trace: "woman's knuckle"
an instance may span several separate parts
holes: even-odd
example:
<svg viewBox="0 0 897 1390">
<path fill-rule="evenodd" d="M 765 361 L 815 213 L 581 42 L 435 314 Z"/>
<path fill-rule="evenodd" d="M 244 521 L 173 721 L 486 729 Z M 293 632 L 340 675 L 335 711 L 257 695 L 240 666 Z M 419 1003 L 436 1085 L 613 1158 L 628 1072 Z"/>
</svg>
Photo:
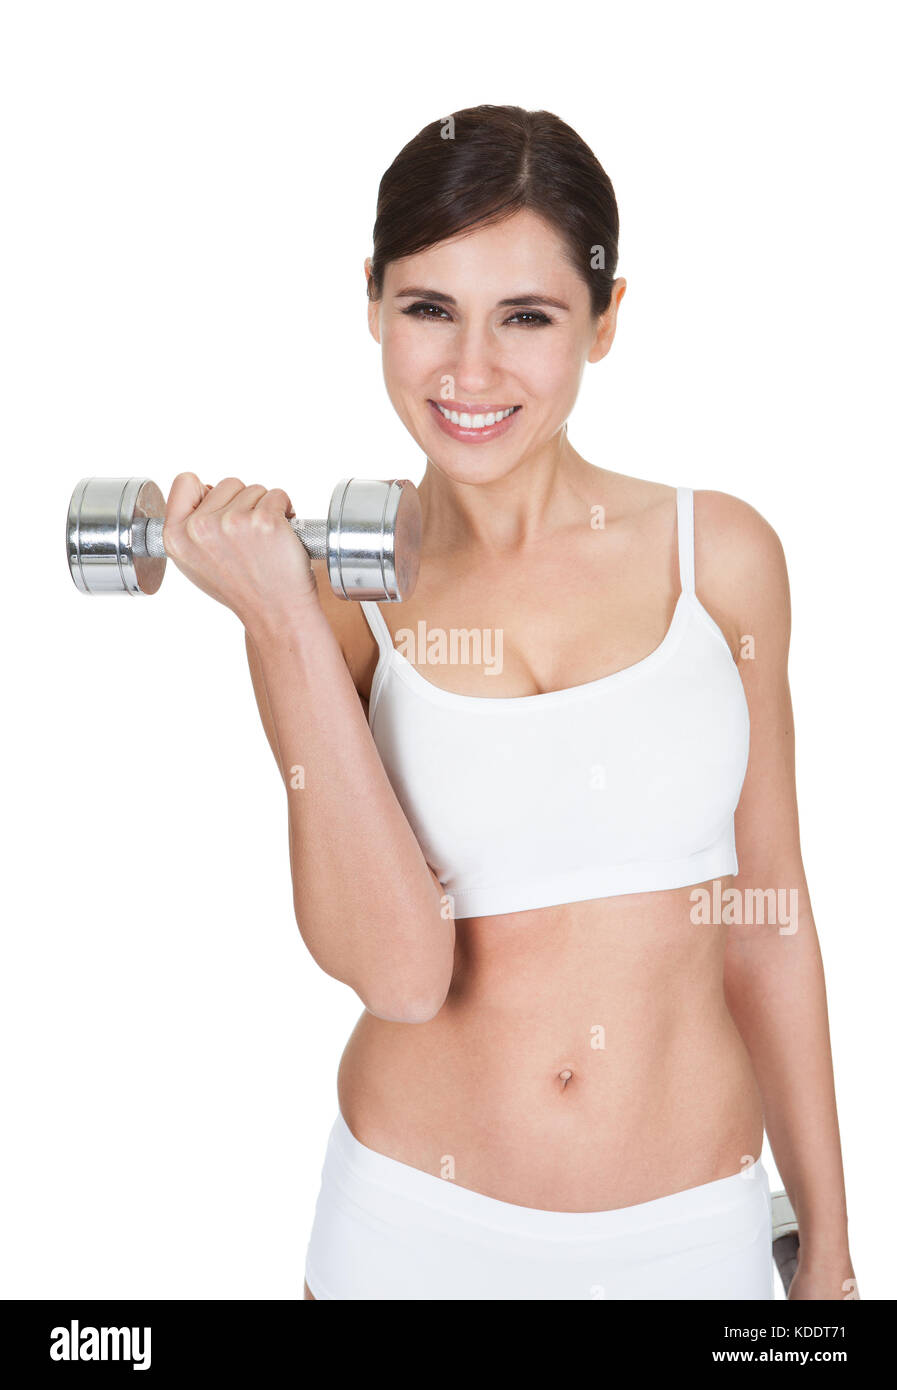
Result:
<svg viewBox="0 0 897 1390">
<path fill-rule="evenodd" d="M 185 526 L 186 533 L 193 542 L 200 545 L 204 544 L 210 537 L 210 528 L 207 518 L 194 514 L 187 519 Z"/>
</svg>

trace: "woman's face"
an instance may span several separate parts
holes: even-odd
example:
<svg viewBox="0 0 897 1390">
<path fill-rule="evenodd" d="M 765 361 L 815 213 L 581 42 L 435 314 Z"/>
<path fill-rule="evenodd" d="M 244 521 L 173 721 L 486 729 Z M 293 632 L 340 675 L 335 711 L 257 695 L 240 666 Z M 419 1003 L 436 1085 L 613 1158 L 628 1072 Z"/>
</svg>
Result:
<svg viewBox="0 0 897 1390">
<path fill-rule="evenodd" d="M 618 306 L 626 281 L 616 280 L 611 304 L 600 320 L 592 317 L 588 287 L 566 258 L 564 244 L 554 229 L 533 213 L 524 210 L 501 223 L 464 234 L 386 266 L 382 298 L 369 306 L 370 331 L 381 346 L 387 393 L 400 418 L 430 460 L 441 472 L 460 482 L 486 482 L 505 476 L 524 461 L 537 457 L 561 431 L 575 401 L 585 363 L 602 358 L 612 343 Z"/>
</svg>

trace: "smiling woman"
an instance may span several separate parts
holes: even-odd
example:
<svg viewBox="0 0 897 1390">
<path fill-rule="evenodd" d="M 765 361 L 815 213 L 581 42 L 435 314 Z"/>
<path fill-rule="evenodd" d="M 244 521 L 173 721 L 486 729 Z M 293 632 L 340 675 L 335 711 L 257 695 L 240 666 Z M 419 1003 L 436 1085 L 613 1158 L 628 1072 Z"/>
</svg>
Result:
<svg viewBox="0 0 897 1390">
<path fill-rule="evenodd" d="M 338 1114 L 329 1140 L 306 1269 L 311 1299 L 771 1299 L 771 1202 L 760 1154 L 765 1124 L 801 1225 L 801 1258 L 791 1297 L 837 1298 L 852 1277 L 821 963 L 800 855 L 788 676 L 788 582 L 779 539 L 755 510 L 735 497 L 625 476 L 589 462 L 570 445 L 566 425 L 585 371 L 610 351 L 626 282 L 616 278 L 618 210 L 607 174 L 581 139 L 553 114 L 486 105 L 425 127 L 384 174 L 367 277 L 369 318 L 391 403 L 425 457 L 421 578 L 397 625 L 417 631 L 502 633 L 501 670 L 401 655 L 378 604 L 339 604 L 324 582 L 302 604 L 265 601 L 245 625 L 259 713 L 289 790 L 291 862 L 298 927 L 319 965 L 355 990 L 365 1007 L 341 1060 Z M 796 892 L 799 930 L 695 919 L 694 898 L 711 882 L 730 893 Z M 287 774 L 297 759 L 307 773 L 300 793 Z M 756 659 L 741 659 L 741 634 L 752 634 Z"/>
<path fill-rule="evenodd" d="M 463 231 L 424 251 L 414 252 L 382 271 L 382 295 L 369 300 L 370 331 L 383 348 L 386 385 L 393 405 L 434 466 L 439 467 L 448 439 L 466 447 L 452 451 L 452 476 L 459 482 L 481 482 L 516 468 L 525 456 L 565 437 L 565 423 L 575 402 L 585 364 L 600 361 L 612 344 L 625 280 L 613 281 L 604 311 L 594 311 L 595 296 L 605 297 L 605 286 L 593 284 L 586 258 L 575 269 L 567 235 L 529 206 Z M 369 296 L 374 275 L 372 258 L 367 264 Z"/>
<path fill-rule="evenodd" d="M 601 320 L 604 331 L 585 358 L 594 362 L 609 348 L 625 281 L 614 282 L 620 224 L 612 186 L 599 162 L 575 132 L 548 112 L 525 113 L 516 108 L 484 107 L 426 127 L 399 155 L 381 181 L 372 257 L 366 265 L 375 337 L 387 329 L 380 304 L 433 332 L 432 340 L 392 332 L 396 349 L 404 340 L 429 378 L 432 358 L 441 362 L 438 393 L 403 409 L 394 396 L 393 402 L 408 427 L 423 408 L 442 435 L 466 445 L 503 442 L 508 450 L 519 448 L 522 412 L 529 407 L 532 427 L 534 401 L 484 399 L 473 364 L 470 337 L 485 314 L 493 340 L 485 352 L 502 343 L 520 371 L 528 369 L 544 399 L 552 381 L 545 371 L 560 368 L 573 394 L 554 397 L 563 422 L 572 406 L 578 384 L 563 346 L 582 351 L 581 336 Z M 490 244 L 507 259 L 490 280 L 481 259 L 489 229 L 496 230 Z M 447 363 L 457 341 L 465 350 L 464 394 Z M 477 247 L 466 246 L 466 234 L 476 229 Z M 451 288 L 455 283 L 466 287 L 463 303 Z M 517 232 L 512 245 L 507 238 L 511 219 Z"/>
</svg>

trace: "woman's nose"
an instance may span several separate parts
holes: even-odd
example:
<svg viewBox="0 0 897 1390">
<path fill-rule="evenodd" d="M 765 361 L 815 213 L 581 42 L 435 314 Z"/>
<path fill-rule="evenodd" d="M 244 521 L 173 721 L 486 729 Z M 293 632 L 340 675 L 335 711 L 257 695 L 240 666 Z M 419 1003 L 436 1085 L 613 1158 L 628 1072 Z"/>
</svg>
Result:
<svg viewBox="0 0 897 1390">
<path fill-rule="evenodd" d="M 455 393 L 458 398 L 463 398 L 465 394 L 473 396 L 486 390 L 496 381 L 497 347 L 487 330 L 466 327 L 454 340 L 450 370 L 455 382 Z"/>
</svg>

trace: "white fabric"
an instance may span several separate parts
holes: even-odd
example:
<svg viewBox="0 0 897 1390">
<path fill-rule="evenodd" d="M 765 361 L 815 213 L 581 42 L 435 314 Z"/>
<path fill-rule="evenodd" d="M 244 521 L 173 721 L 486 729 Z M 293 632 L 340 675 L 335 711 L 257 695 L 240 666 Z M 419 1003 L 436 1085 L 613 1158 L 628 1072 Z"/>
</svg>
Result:
<svg viewBox="0 0 897 1390">
<path fill-rule="evenodd" d="M 369 700 L 369 722 L 382 762 L 423 852 L 452 901 L 455 917 L 488 916 L 634 892 L 675 888 L 738 872 L 733 821 L 749 758 L 749 713 L 741 677 L 721 630 L 695 595 L 693 490 L 677 488 L 677 530 L 681 591 L 670 626 L 660 646 L 636 664 L 597 680 L 558 691 L 523 697 L 464 696 L 438 689 L 397 650 L 377 604 L 360 604 L 381 649 Z"/>
<path fill-rule="evenodd" d="M 339 1114 L 329 1140 L 306 1265 L 306 1282 L 317 1300 L 769 1300 L 773 1298 L 770 1195 L 766 1172 L 759 1160 L 739 1173 L 651 1201 L 607 1211 L 575 1213 L 533 1209 L 496 1200 L 382 1155 L 360 1144 Z"/>
</svg>

